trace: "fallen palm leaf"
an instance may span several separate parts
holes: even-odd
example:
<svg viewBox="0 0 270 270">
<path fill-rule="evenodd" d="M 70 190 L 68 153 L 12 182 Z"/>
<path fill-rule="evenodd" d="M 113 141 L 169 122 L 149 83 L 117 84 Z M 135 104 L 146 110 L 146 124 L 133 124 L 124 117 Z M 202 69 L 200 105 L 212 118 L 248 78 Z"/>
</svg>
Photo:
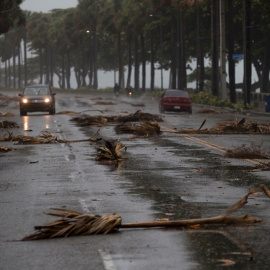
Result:
<svg viewBox="0 0 270 270">
<path fill-rule="evenodd" d="M 19 126 L 18 127 L 17 123 L 10 121 L 0 121 L 0 128 L 18 128 Z"/>
<path fill-rule="evenodd" d="M 4 153 L 3 152 L 15 151 L 16 149 L 8 147 L 2 146 L 0 146 L 0 152 Z"/>
<path fill-rule="evenodd" d="M 153 121 L 144 121 L 139 124 L 135 124 L 133 123 L 132 125 L 124 123 L 116 126 L 115 129 L 117 134 L 118 133 L 127 133 L 134 134 L 138 136 L 147 136 L 155 134 L 159 134 L 161 131 L 160 132 L 160 127 L 157 122 Z"/>
<path fill-rule="evenodd" d="M 73 121 L 77 122 L 78 125 L 82 127 L 84 126 L 88 126 L 92 125 L 97 126 L 102 126 L 106 125 L 107 121 L 107 119 L 101 116 L 95 116 L 83 115 L 83 116 L 72 118 L 71 121 Z"/>
<path fill-rule="evenodd" d="M 214 217 L 183 220 L 167 221 L 158 221 L 139 223 L 132 223 L 122 224 L 122 219 L 119 215 L 113 214 L 102 216 L 90 214 L 82 214 L 71 210 L 63 209 L 52 209 L 58 212 L 47 213 L 45 214 L 59 217 L 62 219 L 43 225 L 45 226 L 34 226 L 36 232 L 23 238 L 22 241 L 26 241 L 61 237 L 65 237 L 82 235 L 101 234 L 105 234 L 117 231 L 121 228 L 138 228 L 161 227 L 179 227 L 192 228 L 189 226 L 210 225 L 216 224 L 229 225 L 244 225 L 262 222 L 262 220 L 245 215 L 230 217 L 229 216 L 246 204 L 249 196 L 258 190 L 252 190 L 244 197 L 225 212 L 218 216 Z"/>
<path fill-rule="evenodd" d="M 198 112 L 198 113 L 207 114 L 222 114 L 220 113 L 222 112 L 211 109 L 203 109 L 199 111 Z"/>
<path fill-rule="evenodd" d="M 256 166 L 257 167 L 248 171 L 251 172 L 257 172 L 266 171 L 270 171 L 270 161 L 269 163 L 265 163 L 261 162 L 260 164 Z"/>
<path fill-rule="evenodd" d="M 251 121 L 247 123 L 244 117 L 241 121 L 235 120 L 236 121 L 225 122 L 220 124 L 213 128 L 208 130 L 208 129 L 201 130 L 189 129 L 181 131 L 178 133 L 199 134 L 270 134 L 270 124 L 264 125 L 260 125 L 256 123 Z"/>
<path fill-rule="evenodd" d="M 76 115 L 81 114 L 79 112 L 69 111 L 61 111 L 56 113 L 57 114 L 63 114 L 72 115 Z"/>
<path fill-rule="evenodd" d="M 261 147 L 259 146 L 253 146 L 249 147 L 245 145 L 241 145 L 243 146 L 237 147 L 234 149 L 228 149 L 225 154 L 225 157 L 233 158 L 250 159 L 269 159 L 270 157 L 265 151 L 261 150 Z"/>
<path fill-rule="evenodd" d="M 0 137 L 0 141 L 17 141 L 16 145 L 40 144 L 62 143 L 67 143 L 86 142 L 86 141 L 95 142 L 103 139 L 101 138 L 95 138 L 96 134 L 97 136 L 99 131 L 98 129 L 89 139 L 71 140 L 67 140 L 61 139 L 59 138 L 47 131 L 42 132 L 41 135 L 40 135 L 36 137 L 32 136 L 20 135 L 14 136 L 13 133 L 9 133 L 4 136 L 5 137 Z"/>
<path fill-rule="evenodd" d="M 144 113 L 140 111 L 142 110 L 139 110 L 134 113 L 135 114 L 130 114 L 126 116 L 119 116 L 117 119 L 118 122 L 134 122 L 149 121 L 153 121 L 162 122 L 163 120 L 161 116 L 157 115 L 150 114 L 148 113 Z"/>
<path fill-rule="evenodd" d="M 127 149 L 127 147 L 122 145 L 119 140 L 114 144 L 108 141 L 104 140 L 105 146 L 106 147 L 99 147 L 97 150 L 97 157 L 94 159 L 97 161 L 109 160 L 112 161 L 120 161 L 124 159 L 125 159 L 122 154 L 122 151 Z"/>
<path fill-rule="evenodd" d="M 8 117 L 13 116 L 15 115 L 9 112 L 4 113 L 6 112 L 0 112 L 0 117 Z"/>
<path fill-rule="evenodd" d="M 270 190 L 263 184 L 261 184 L 260 187 L 265 193 L 270 199 Z"/>
</svg>

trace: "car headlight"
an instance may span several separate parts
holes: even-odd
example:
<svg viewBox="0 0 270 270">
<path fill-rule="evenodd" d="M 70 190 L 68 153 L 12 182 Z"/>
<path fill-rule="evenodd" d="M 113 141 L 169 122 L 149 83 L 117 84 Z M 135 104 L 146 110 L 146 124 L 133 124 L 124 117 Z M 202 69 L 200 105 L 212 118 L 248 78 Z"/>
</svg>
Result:
<svg viewBox="0 0 270 270">
<path fill-rule="evenodd" d="M 51 100 L 49 98 L 45 98 L 44 102 L 45 100 L 45 103 L 49 103 Z"/>
<path fill-rule="evenodd" d="M 28 104 L 28 99 L 24 98 L 22 99 L 22 103 L 26 104 L 27 102 Z"/>
</svg>

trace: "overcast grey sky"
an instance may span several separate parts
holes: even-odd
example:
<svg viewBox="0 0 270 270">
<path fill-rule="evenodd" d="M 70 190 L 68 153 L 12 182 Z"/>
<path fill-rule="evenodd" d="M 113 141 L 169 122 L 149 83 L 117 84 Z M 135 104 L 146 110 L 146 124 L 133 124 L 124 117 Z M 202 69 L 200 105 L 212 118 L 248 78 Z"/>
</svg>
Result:
<svg viewBox="0 0 270 270">
<path fill-rule="evenodd" d="M 34 11 L 39 12 L 44 12 L 44 13 L 48 12 L 53 9 L 59 8 L 63 9 L 72 7 L 76 7 L 78 3 L 78 0 L 24 0 L 24 2 L 20 5 L 21 9 L 26 10 L 28 10 L 34 12 Z"/>
</svg>

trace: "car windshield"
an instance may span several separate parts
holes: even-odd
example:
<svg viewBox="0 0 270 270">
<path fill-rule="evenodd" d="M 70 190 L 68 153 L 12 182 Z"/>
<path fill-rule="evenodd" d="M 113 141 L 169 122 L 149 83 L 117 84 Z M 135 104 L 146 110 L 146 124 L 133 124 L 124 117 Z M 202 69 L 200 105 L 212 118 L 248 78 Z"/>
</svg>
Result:
<svg viewBox="0 0 270 270">
<path fill-rule="evenodd" d="M 24 92 L 24 95 L 36 96 L 39 95 L 48 95 L 49 93 L 49 89 L 46 87 L 29 87 L 31 88 L 26 88 Z"/>
<path fill-rule="evenodd" d="M 173 90 L 171 91 L 166 91 L 165 96 L 166 97 L 183 97 L 187 98 L 189 97 L 187 92 L 181 91 Z"/>
</svg>

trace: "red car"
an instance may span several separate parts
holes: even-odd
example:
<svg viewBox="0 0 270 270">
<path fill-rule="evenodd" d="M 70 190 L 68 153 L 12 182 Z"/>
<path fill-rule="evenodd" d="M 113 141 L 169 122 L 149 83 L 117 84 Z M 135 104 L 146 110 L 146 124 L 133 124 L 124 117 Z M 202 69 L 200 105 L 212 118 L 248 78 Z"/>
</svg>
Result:
<svg viewBox="0 0 270 270">
<path fill-rule="evenodd" d="M 159 103 L 159 109 L 160 113 L 164 113 L 166 111 L 170 111 L 187 112 L 191 114 L 192 112 L 192 105 L 188 92 L 183 90 L 167 89 L 161 97 Z"/>
</svg>

